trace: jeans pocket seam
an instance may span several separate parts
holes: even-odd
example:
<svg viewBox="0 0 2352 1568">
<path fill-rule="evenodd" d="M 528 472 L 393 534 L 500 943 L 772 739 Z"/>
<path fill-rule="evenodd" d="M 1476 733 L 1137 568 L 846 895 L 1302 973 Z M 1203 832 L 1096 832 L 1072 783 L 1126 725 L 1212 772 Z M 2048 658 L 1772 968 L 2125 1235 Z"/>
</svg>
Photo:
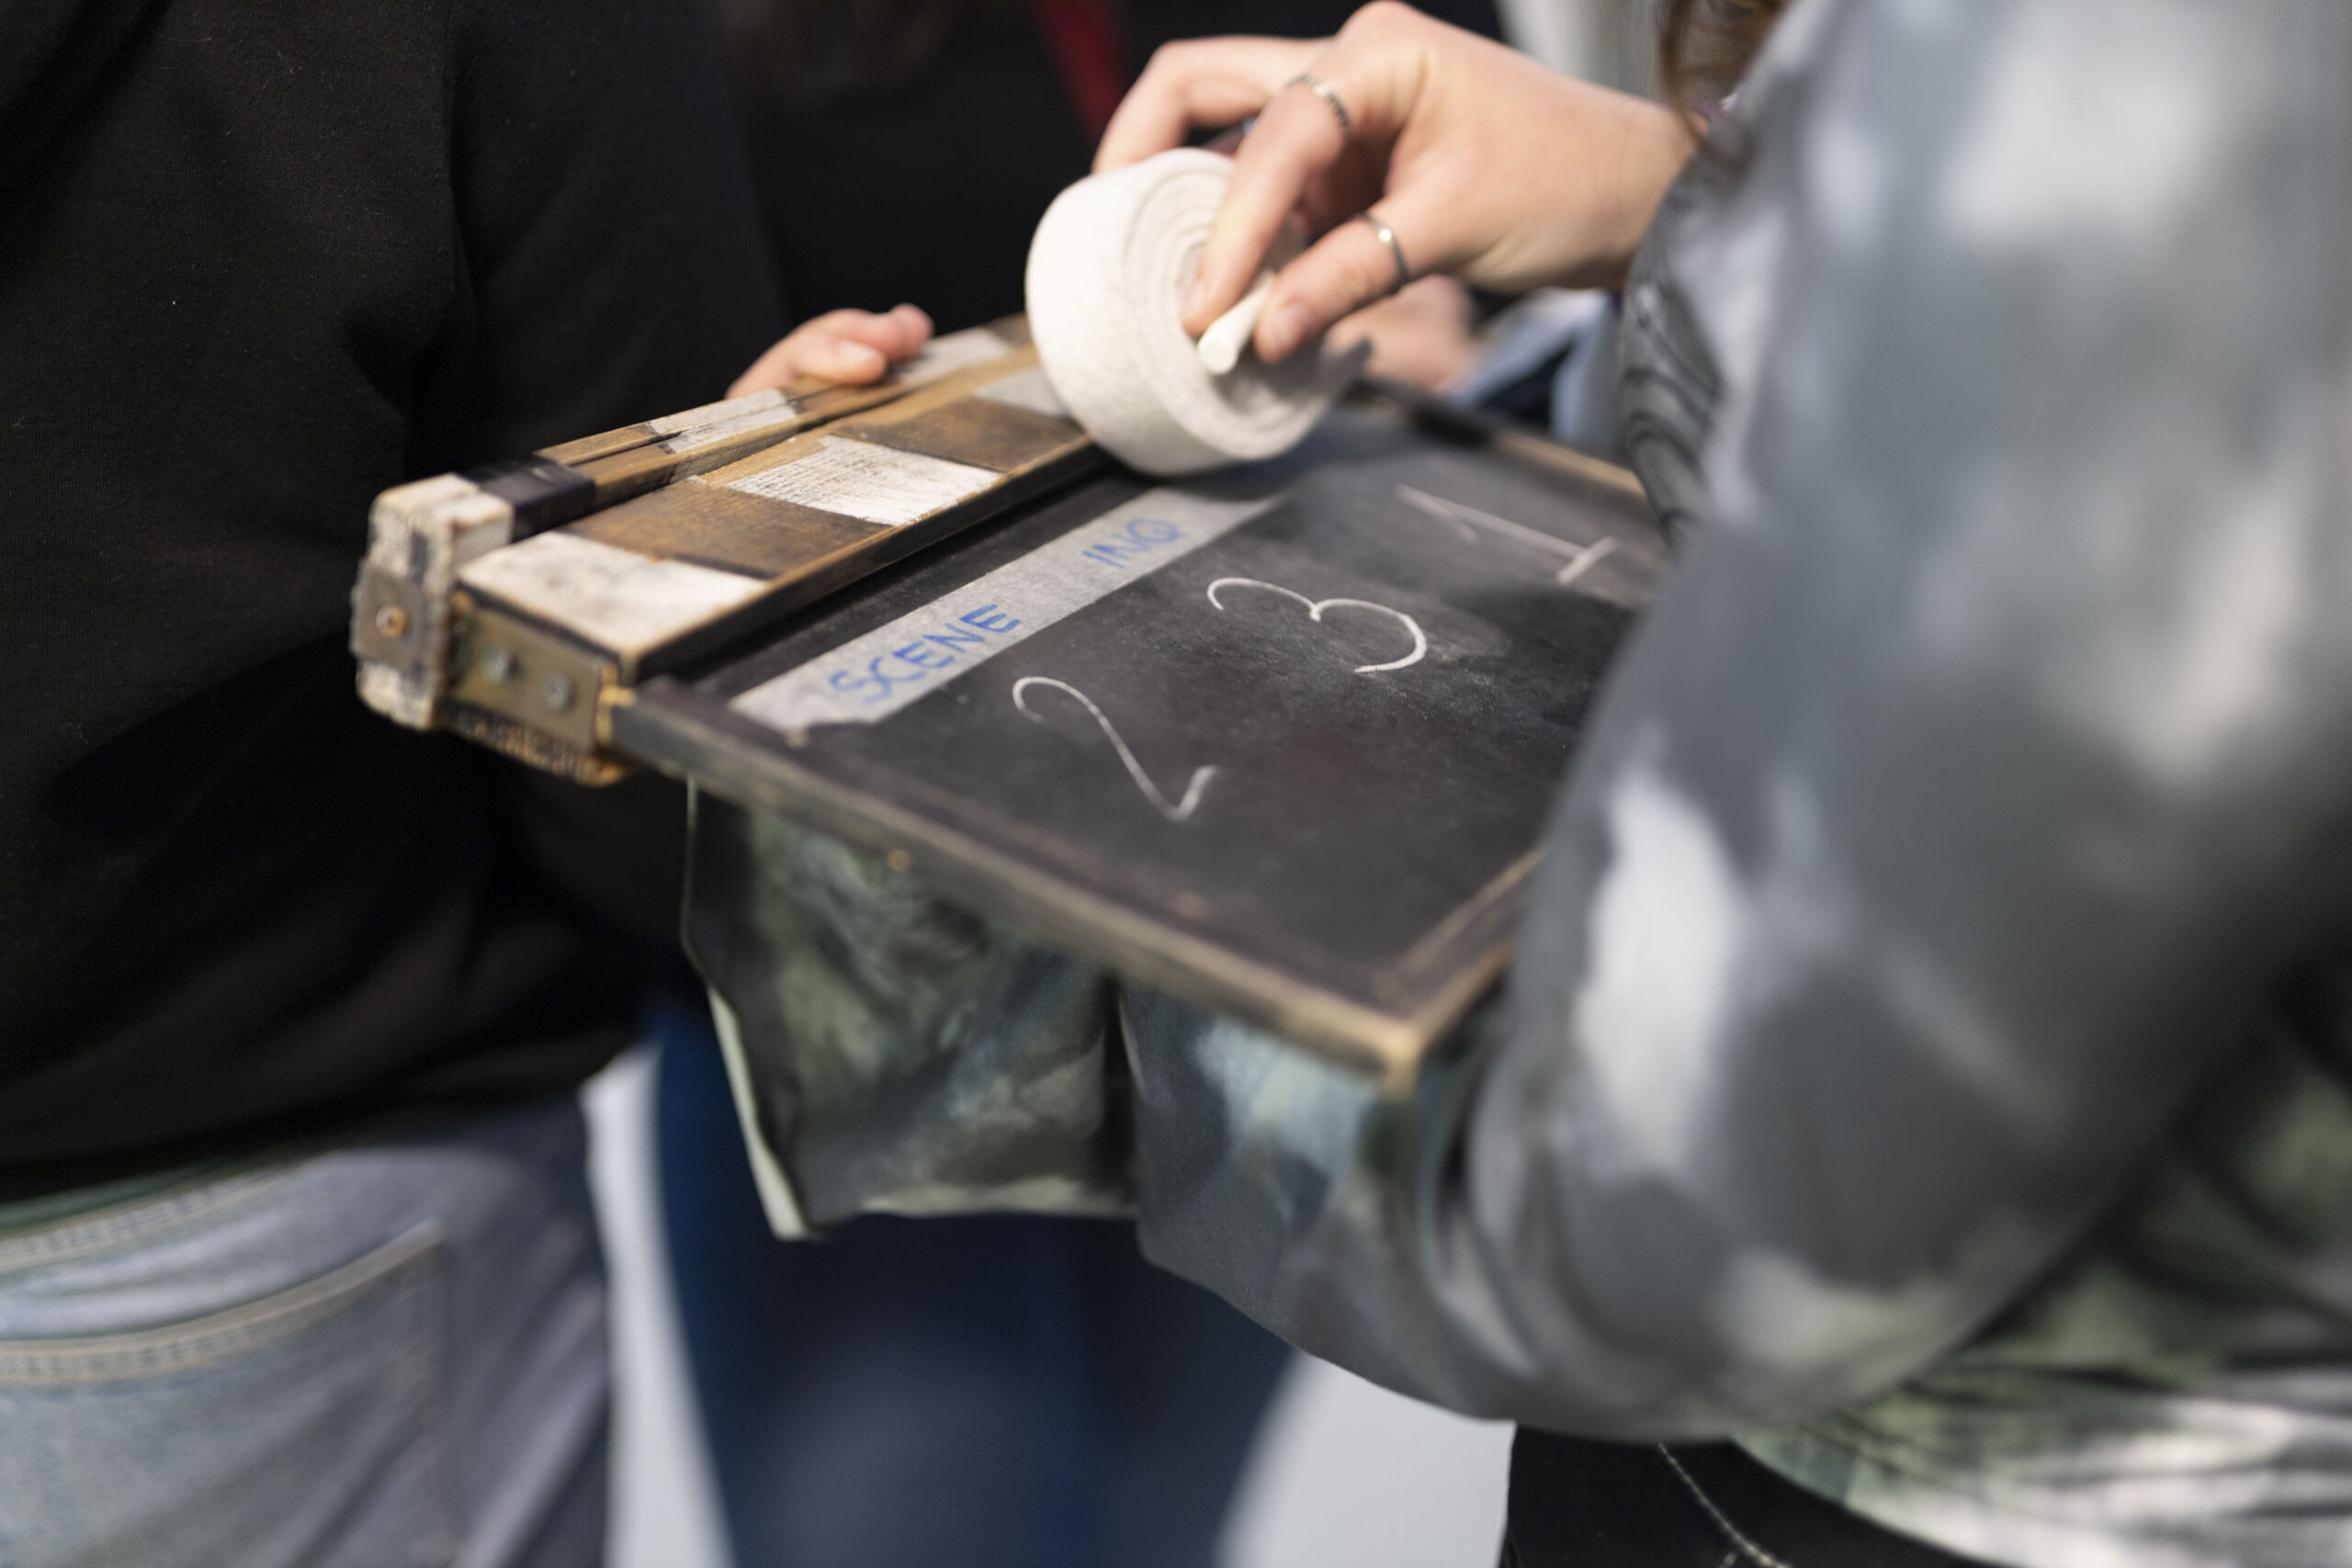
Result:
<svg viewBox="0 0 2352 1568">
<path fill-rule="evenodd" d="M 426 1275 L 412 1304 L 408 1353 L 402 1357 L 399 1374 L 408 1382 L 408 1398 L 425 1471 L 433 1538 L 424 1556 L 435 1564 L 455 1564 L 460 1551 L 456 1461 L 451 1434 L 446 1331 L 448 1321 L 448 1280 L 445 1269 L 435 1267 Z M 426 1250 L 427 1261 L 438 1262 L 438 1247 Z"/>
<path fill-rule="evenodd" d="M 0 1240 L 0 1275 L 68 1262 L 123 1247 L 140 1245 L 185 1228 L 222 1218 L 267 1197 L 301 1171 L 297 1164 L 224 1177 L 209 1172 L 192 1178 L 188 1188 L 140 1197 L 121 1205 L 75 1216 Z"/>
<path fill-rule="evenodd" d="M 372 1289 L 404 1271 L 430 1262 L 444 1242 L 440 1225 L 428 1221 L 330 1272 L 256 1301 L 197 1318 L 153 1328 L 91 1337 L 0 1341 L 0 1385 L 51 1386 L 112 1382 L 188 1371 L 255 1351 L 330 1320 L 365 1299 Z"/>
</svg>

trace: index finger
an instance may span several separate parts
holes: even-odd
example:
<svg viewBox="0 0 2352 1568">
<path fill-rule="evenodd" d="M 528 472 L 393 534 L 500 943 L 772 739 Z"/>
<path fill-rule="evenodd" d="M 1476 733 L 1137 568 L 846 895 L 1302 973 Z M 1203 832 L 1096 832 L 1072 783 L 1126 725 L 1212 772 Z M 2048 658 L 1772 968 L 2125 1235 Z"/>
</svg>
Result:
<svg viewBox="0 0 2352 1568">
<path fill-rule="evenodd" d="M 1196 285 L 1185 302 L 1182 320 L 1187 331 L 1200 333 L 1247 292 L 1284 219 L 1297 207 L 1312 181 L 1338 163 L 1354 141 L 1377 150 L 1384 164 L 1386 145 L 1408 118 L 1419 88 L 1422 62 L 1409 37 L 1399 39 L 1392 11 L 1421 23 L 1414 13 L 1374 4 L 1359 12 L 1339 37 L 1276 86 L 1276 95 L 1257 118 L 1236 156 L 1236 166 L 1203 253 Z"/>
<path fill-rule="evenodd" d="M 1182 324 L 1189 333 L 1199 333 L 1247 292 L 1284 220 L 1297 206 L 1309 180 L 1345 152 L 1348 140 L 1336 117 L 1318 96 L 1301 88 L 1280 94 L 1261 115 L 1237 154 L 1235 166 L 1202 253 L 1196 279 L 1183 305 Z"/>
<path fill-rule="evenodd" d="M 1182 144 L 1192 129 L 1234 125 L 1259 112 L 1280 88 L 1325 46 L 1320 42 L 1262 38 L 1235 37 L 1168 43 L 1158 50 L 1117 108 L 1098 147 L 1092 172 L 1108 173 Z"/>
</svg>

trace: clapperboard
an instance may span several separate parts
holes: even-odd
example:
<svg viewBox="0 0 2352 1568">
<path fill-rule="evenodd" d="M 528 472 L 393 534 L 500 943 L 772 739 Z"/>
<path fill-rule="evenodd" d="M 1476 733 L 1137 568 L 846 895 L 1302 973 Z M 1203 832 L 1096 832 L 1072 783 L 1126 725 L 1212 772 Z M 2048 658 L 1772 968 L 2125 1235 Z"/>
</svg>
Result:
<svg viewBox="0 0 2352 1568">
<path fill-rule="evenodd" d="M 1283 459 L 1170 484 L 1113 464 L 1065 417 L 1015 321 L 950 337 L 882 389 L 792 389 L 576 443 L 515 464 L 387 492 L 354 604 L 363 693 L 400 722 L 449 728 L 526 761 L 592 783 L 650 764 L 741 805 L 801 821 L 879 853 L 963 903 L 1177 996 L 1259 1022 L 1398 1083 L 1499 976 L 1536 862 L 1543 823 L 1615 648 L 1663 575 L 1666 551 L 1638 487 L 1622 468 L 1388 390 L 1363 389 Z"/>
</svg>

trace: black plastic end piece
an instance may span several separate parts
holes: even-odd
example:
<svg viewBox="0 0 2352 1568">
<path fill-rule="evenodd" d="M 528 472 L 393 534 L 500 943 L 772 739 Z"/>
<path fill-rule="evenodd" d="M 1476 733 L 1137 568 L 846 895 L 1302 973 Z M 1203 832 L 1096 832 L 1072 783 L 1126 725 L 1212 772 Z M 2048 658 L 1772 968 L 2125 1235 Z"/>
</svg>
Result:
<svg viewBox="0 0 2352 1568">
<path fill-rule="evenodd" d="M 482 465 L 461 471 L 459 476 L 510 504 L 515 514 L 514 536 L 518 539 L 570 522 L 594 510 L 594 480 L 581 470 L 547 457 L 536 456 Z"/>
<path fill-rule="evenodd" d="M 1362 383 L 1379 395 L 1408 408 L 1418 429 L 1441 439 L 1474 446 L 1484 445 L 1499 432 L 1510 428 L 1510 422 L 1481 410 L 1461 405 L 1406 384 L 1374 377 L 1363 377 Z"/>
</svg>

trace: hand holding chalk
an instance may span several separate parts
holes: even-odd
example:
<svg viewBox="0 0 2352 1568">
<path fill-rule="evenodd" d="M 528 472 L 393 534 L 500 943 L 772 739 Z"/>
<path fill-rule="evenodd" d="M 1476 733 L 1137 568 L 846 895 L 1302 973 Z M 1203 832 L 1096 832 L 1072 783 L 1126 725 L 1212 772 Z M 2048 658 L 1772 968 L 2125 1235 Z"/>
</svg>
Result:
<svg viewBox="0 0 2352 1568">
<path fill-rule="evenodd" d="M 1112 120 L 1097 153 L 1097 173 L 1116 172 L 1182 143 L 1190 129 L 1230 125 L 1255 116 L 1180 319 L 1205 336 L 1273 265 L 1278 273 L 1256 316 L 1253 343 L 1264 362 L 1278 363 L 1347 314 L 1395 289 L 1408 276 L 1438 272 L 1512 292 L 1544 284 L 1603 285 L 1619 279 L 1662 194 L 1694 143 L 1689 130 L 1668 107 L 1566 78 L 1507 48 L 1396 5 L 1376 2 L 1359 10 L 1334 39 L 1305 42 L 1238 37 L 1170 44 L 1159 51 Z M 1287 265 L 1270 258 L 1270 242 L 1295 213 L 1322 237 Z M 1351 221 L 1369 210 L 1378 222 Z"/>
</svg>

